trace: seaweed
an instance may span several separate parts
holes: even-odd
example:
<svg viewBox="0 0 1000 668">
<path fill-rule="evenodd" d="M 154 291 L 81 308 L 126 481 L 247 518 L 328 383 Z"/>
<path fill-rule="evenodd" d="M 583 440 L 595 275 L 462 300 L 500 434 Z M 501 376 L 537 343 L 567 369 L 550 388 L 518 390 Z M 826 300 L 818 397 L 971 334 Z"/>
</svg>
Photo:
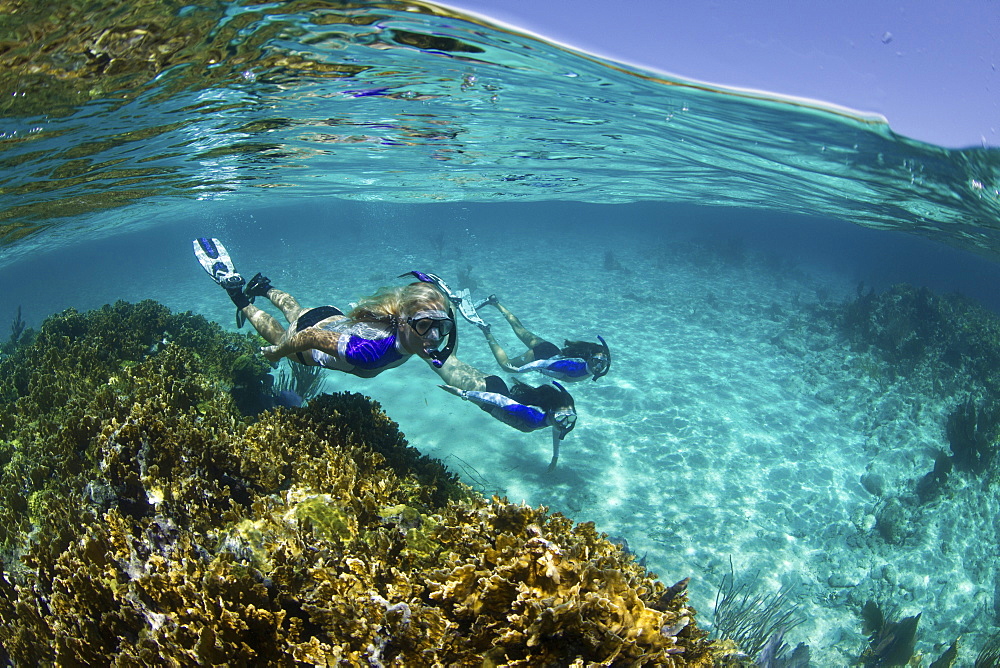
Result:
<svg viewBox="0 0 1000 668">
<path fill-rule="evenodd" d="M 605 271 L 620 271 L 624 269 L 623 265 L 619 261 L 612 250 L 608 249 L 604 253 L 604 257 L 603 266 Z"/>
<path fill-rule="evenodd" d="M 804 618 L 792 601 L 793 587 L 783 585 L 777 592 L 769 594 L 759 594 L 759 573 L 745 577 L 739 585 L 730 559 L 730 573 L 724 576 L 717 589 L 711 635 L 716 638 L 734 641 L 742 654 L 755 660 L 768 648 L 770 661 L 775 661 L 784 650 L 783 638 L 791 630 L 803 623 Z"/>
<path fill-rule="evenodd" d="M 18 305 L 10 326 L 10 337 L 5 341 L 0 342 L 0 353 L 5 354 L 10 354 L 13 350 L 19 346 L 26 345 L 32 341 L 35 334 L 34 330 L 28 327 L 22 317 L 22 307 Z"/>
<path fill-rule="evenodd" d="M 471 292 L 476 292 L 479 286 L 478 280 L 473 277 L 472 274 L 474 267 L 470 264 L 466 264 L 464 267 L 459 269 L 457 273 L 457 284 L 462 289 L 467 289 Z"/>
<path fill-rule="evenodd" d="M 858 658 L 858 663 L 868 668 L 878 668 L 907 665 L 913 655 L 916 638 L 916 631 L 922 613 L 891 622 L 882 605 L 870 599 L 863 607 L 861 611 L 864 632 L 869 635 L 869 642 Z"/>
<path fill-rule="evenodd" d="M 280 369 L 272 389 L 274 393 L 291 392 L 298 396 L 302 402 L 307 402 L 319 394 L 323 381 L 324 368 L 319 366 L 310 366 L 299 364 L 286 360 L 287 368 Z"/>
<path fill-rule="evenodd" d="M 950 414 L 946 426 L 946 432 L 952 453 L 952 460 L 956 469 L 976 475 L 984 473 L 991 465 L 995 457 L 1000 436 L 1000 403 L 991 400 L 977 401 L 970 397 Z"/>
<path fill-rule="evenodd" d="M 9 340 L 11 346 L 17 345 L 20 340 L 21 336 L 25 329 L 25 324 L 22 318 L 22 309 L 20 305 L 18 305 L 15 316 L 10 327 L 11 332 Z"/>
<path fill-rule="evenodd" d="M 1000 664 L 1000 632 L 995 632 L 987 641 L 978 654 L 974 664 L 975 668 L 997 668 Z"/>
<path fill-rule="evenodd" d="M 953 467 L 952 458 L 943 452 L 936 452 L 935 457 L 935 463 L 932 471 L 928 473 L 919 480 L 915 490 L 920 503 L 927 503 L 937 498 L 943 491 Z"/>
<path fill-rule="evenodd" d="M 935 367 L 935 375 L 965 373 L 975 384 L 993 392 L 1000 392 L 1000 319 L 975 301 L 957 294 L 937 295 L 926 289 L 900 283 L 879 294 L 859 283 L 855 299 L 843 305 L 839 312 L 839 322 L 855 351 L 873 353 L 892 365 L 893 373 L 906 373 L 920 366 Z"/>
</svg>

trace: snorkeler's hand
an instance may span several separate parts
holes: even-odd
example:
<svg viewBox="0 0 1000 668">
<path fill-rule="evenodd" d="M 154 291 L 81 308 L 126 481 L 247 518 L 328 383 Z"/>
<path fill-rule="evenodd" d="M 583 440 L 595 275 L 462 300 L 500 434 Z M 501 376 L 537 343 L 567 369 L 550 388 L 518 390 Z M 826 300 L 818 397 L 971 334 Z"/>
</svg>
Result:
<svg viewBox="0 0 1000 668">
<path fill-rule="evenodd" d="M 278 352 L 278 346 L 270 346 L 260 347 L 260 352 L 264 355 L 266 359 L 271 362 L 277 362 L 284 356 Z"/>
<path fill-rule="evenodd" d="M 468 400 L 467 391 L 458 388 L 450 385 L 440 384 L 439 383 L 438 387 L 456 396 L 458 396 L 465 400 Z"/>
</svg>

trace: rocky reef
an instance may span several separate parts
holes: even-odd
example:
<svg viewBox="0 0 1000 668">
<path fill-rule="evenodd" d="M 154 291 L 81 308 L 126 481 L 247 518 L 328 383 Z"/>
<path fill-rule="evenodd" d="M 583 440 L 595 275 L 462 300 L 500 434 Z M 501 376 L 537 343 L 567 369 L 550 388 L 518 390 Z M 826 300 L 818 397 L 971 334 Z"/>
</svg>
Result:
<svg viewBox="0 0 1000 668">
<path fill-rule="evenodd" d="M 578 524 L 555 512 L 477 496 L 436 461 L 418 454 L 374 401 L 356 394 L 323 395 L 302 409 L 245 410 L 271 370 L 253 354 L 258 339 L 228 333 L 197 315 L 172 313 L 149 300 L 135 305 L 121 302 L 86 314 L 69 311 L 46 319 L 34 341 L 19 346 L 0 362 L 0 665 L 245 665 L 458 666 L 713 665 L 712 650 L 681 587 L 667 588 L 590 524 Z"/>
</svg>

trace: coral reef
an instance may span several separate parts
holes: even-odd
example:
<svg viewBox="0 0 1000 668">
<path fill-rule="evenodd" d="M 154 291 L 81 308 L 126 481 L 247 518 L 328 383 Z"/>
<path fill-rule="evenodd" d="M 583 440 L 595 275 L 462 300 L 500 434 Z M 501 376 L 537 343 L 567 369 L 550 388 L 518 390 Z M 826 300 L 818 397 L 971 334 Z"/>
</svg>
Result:
<svg viewBox="0 0 1000 668">
<path fill-rule="evenodd" d="M 854 349 L 868 357 L 861 364 L 871 364 L 871 374 L 881 388 L 899 380 L 923 383 L 927 392 L 959 402 L 947 418 L 944 428 L 951 453 L 936 452 L 932 470 L 913 483 L 916 501 L 922 504 L 934 503 L 946 493 L 953 470 L 967 475 L 995 477 L 994 462 L 1000 436 L 1000 319 L 980 305 L 959 295 L 936 295 L 928 290 L 900 284 L 879 295 L 859 285 L 856 299 L 844 306 L 840 313 L 840 320 Z M 886 507 L 877 526 L 888 543 L 899 544 L 903 536 L 894 527 L 902 521 L 897 508 Z"/>
<path fill-rule="evenodd" d="M 874 352 L 903 372 L 921 364 L 931 364 L 948 368 L 953 372 L 961 370 L 978 384 L 994 392 L 1000 389 L 1000 319 L 973 300 L 957 295 L 937 295 L 925 288 L 919 288 L 899 283 L 880 295 L 859 285 L 857 299 L 844 306 L 840 320 L 855 350 Z"/>
<path fill-rule="evenodd" d="M 668 589 L 590 524 L 577 524 L 557 513 L 477 496 L 439 464 L 411 448 L 377 403 L 356 394 L 323 395 L 304 408 L 280 409 L 247 417 L 238 407 L 240 393 L 261 379 L 251 338 L 231 334 L 195 315 L 175 314 L 149 301 L 134 305 L 119 303 L 84 315 L 71 311 L 46 319 L 36 340 L 0 362 L 0 544 L 0 658 L 16 665 L 251 665 L 454 666 L 713 665 L 713 648 L 697 625 L 681 585 Z"/>
</svg>

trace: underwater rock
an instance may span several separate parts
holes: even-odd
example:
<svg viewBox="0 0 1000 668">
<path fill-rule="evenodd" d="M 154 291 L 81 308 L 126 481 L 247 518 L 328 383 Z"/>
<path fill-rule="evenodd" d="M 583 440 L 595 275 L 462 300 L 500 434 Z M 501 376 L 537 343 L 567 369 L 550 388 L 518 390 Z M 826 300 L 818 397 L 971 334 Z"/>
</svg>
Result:
<svg viewBox="0 0 1000 668">
<path fill-rule="evenodd" d="M 45 321 L 37 339 L 0 362 L 0 446 L 7 462 L 0 476 L 0 657 L 17 665 L 367 665 L 713 665 L 713 651 L 680 584 L 669 589 L 588 523 L 577 524 L 555 512 L 477 496 L 442 466 L 411 448 L 377 403 L 357 393 L 317 396 L 306 408 L 278 409 L 250 417 L 240 413 L 232 388 L 254 381 L 256 371 L 248 357 L 259 341 L 227 332 L 198 316 L 171 313 L 154 302 L 121 303 L 88 313 L 64 312 Z"/>
<path fill-rule="evenodd" d="M 935 462 L 933 470 L 921 478 L 918 482 L 915 489 L 918 499 L 922 503 L 927 503 L 935 499 L 941 494 L 953 467 L 952 459 L 942 452 L 938 452 L 935 456 Z"/>
<path fill-rule="evenodd" d="M 891 545 L 901 545 L 908 534 L 908 517 L 903 505 L 898 499 L 892 497 L 876 515 L 876 529 L 885 542 Z"/>
<path fill-rule="evenodd" d="M 868 472 L 861 476 L 860 481 L 864 489 L 874 496 L 879 497 L 883 496 L 885 491 L 885 484 L 884 479 L 880 474 Z"/>
</svg>

